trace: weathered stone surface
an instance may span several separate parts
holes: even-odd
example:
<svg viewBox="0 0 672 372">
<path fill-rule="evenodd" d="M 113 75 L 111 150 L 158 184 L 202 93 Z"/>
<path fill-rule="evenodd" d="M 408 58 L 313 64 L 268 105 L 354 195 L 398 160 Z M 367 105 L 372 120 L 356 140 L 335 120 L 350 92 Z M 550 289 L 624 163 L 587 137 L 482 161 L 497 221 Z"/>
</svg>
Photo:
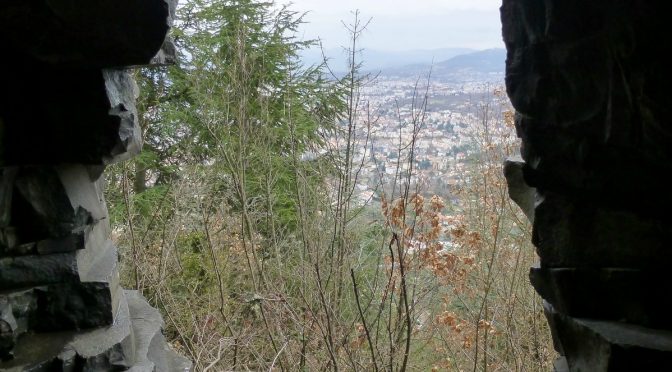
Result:
<svg viewBox="0 0 672 372">
<path fill-rule="evenodd" d="M 16 322 L 16 326 L 12 330 L 13 334 L 17 336 L 28 331 L 48 332 L 75 329 L 83 329 L 108 325 L 112 323 L 113 294 L 109 284 L 101 283 L 58 284 L 36 287 L 28 290 L 9 292 L 0 295 L 0 302 L 6 302 Z M 119 297 L 115 296 L 118 302 Z"/>
<path fill-rule="evenodd" d="M 58 253 L 70 252 L 84 248 L 85 235 L 84 232 L 80 232 L 58 239 L 49 239 L 37 242 L 33 244 L 29 243 L 25 244 L 24 247 L 30 246 L 35 248 L 35 251 L 29 252 L 42 255 Z M 25 254 L 29 253 L 25 251 L 25 253 L 19 252 Z"/>
<path fill-rule="evenodd" d="M 672 217 L 672 197 L 664 176 L 672 173 L 672 128 L 671 113 L 672 91 L 668 87 L 669 66 L 665 57 L 672 49 L 672 44 L 660 38 L 670 29 L 662 0 L 636 2 L 557 0 L 504 0 L 501 9 L 504 39 L 507 49 L 506 90 L 517 113 L 515 122 L 518 136 L 522 139 L 521 153 L 525 163 L 508 164 L 512 199 L 530 200 L 523 191 L 526 185 L 535 189 L 538 197 L 534 214 L 533 241 L 541 259 L 541 267 L 532 269 L 530 277 L 537 291 L 553 306 L 548 316 L 556 348 L 566 358 L 555 365 L 558 370 L 581 371 L 662 370 L 667 368 L 672 338 L 668 332 L 672 327 L 667 312 L 672 281 L 667 274 L 672 258 Z"/>
<path fill-rule="evenodd" d="M 126 291 L 121 299 L 114 317 L 115 322 L 109 326 L 80 332 L 73 331 L 45 333 L 26 333 L 19 337 L 14 352 L 14 358 L 0 365 L 0 371 L 121 371 L 125 370 L 138 371 L 184 372 L 190 370 L 191 364 L 187 359 L 178 356 L 167 345 L 161 331 L 163 322 L 157 310 L 152 308 L 137 291 Z"/>
<path fill-rule="evenodd" d="M 29 324 L 32 320 L 32 314 L 34 314 L 37 307 L 37 301 L 34 293 L 34 289 L 29 289 L 10 292 L 4 292 L 0 297 L 0 301 L 6 305 L 4 311 L 13 318 L 15 323 L 12 329 L 12 333 L 14 340 L 29 329 Z"/>
<path fill-rule="evenodd" d="M 564 315 L 556 311 L 551 307 L 546 307 L 546 313 L 550 320 L 555 326 L 567 365 L 571 371 L 663 371 L 667 369 L 672 352 L 672 332 L 646 328 L 618 322 L 609 322 L 575 318 Z"/>
<path fill-rule="evenodd" d="M 523 156 L 527 162 L 526 179 L 531 186 L 593 201 L 606 206 L 666 214 L 672 204 L 672 197 L 659 180 L 659 175 L 671 172 L 672 149 L 669 145 L 672 129 L 668 123 L 669 107 L 663 103 L 672 100 L 672 93 L 661 84 L 667 67 L 657 55 L 663 55 L 672 48 L 671 44 L 654 42 L 665 25 L 658 19 L 660 2 L 629 2 L 615 6 L 609 2 L 571 2 L 552 1 L 535 4 L 522 0 L 506 0 L 502 7 L 503 33 L 508 52 L 507 61 L 507 91 L 515 108 L 519 112 L 518 131 L 524 142 Z M 644 195 L 657 195 L 650 199 Z"/>
<path fill-rule="evenodd" d="M 114 245 L 109 239 L 110 229 L 107 221 L 101 221 L 90 229 L 87 232 L 85 240 L 85 249 L 77 251 L 76 255 L 77 259 L 79 271 L 83 278 L 89 273 L 93 271 L 95 276 L 95 270 L 92 269 L 100 259 L 107 260 L 116 259 L 116 249 Z"/>
<path fill-rule="evenodd" d="M 24 289 L 35 283 L 25 283 L 16 286 L 17 290 L 0 292 L 0 302 L 6 302 L 18 325 L 12 329 L 14 338 L 28 331 L 49 332 L 76 329 L 84 329 L 109 325 L 113 322 L 112 314 L 119 305 L 123 294 L 120 290 L 117 269 L 116 247 L 109 241 L 104 241 L 105 245 L 97 249 L 97 256 L 93 255 L 84 267 L 77 267 L 72 279 L 52 278 L 50 284 Z M 43 259 L 52 256 L 33 256 L 29 257 L 7 258 L 3 260 L 18 260 Z M 68 261 L 76 268 L 77 257 L 73 254 L 68 254 Z"/>
<path fill-rule="evenodd" d="M 567 361 L 565 357 L 560 357 L 554 362 L 553 369 L 554 367 L 554 372 L 567 372 L 569 371 L 569 367 L 567 363 Z"/>
<path fill-rule="evenodd" d="M 33 1 L 7 0 L 0 5 L 0 39 L 3 45 L 9 45 L 12 54 L 24 53 L 32 58 L 52 64 L 61 64 L 82 67 L 111 67 L 146 64 L 157 52 L 163 43 L 170 24 L 169 5 L 165 0 L 93 0 L 78 2 L 62 0 L 37 0 Z"/>
<path fill-rule="evenodd" d="M 49 331 L 75 329 L 84 329 L 112 324 L 112 296 L 109 285 L 105 283 L 81 283 L 74 285 L 61 284 L 50 286 L 46 290 L 36 289 L 37 306 L 33 328 L 38 331 Z"/>
<path fill-rule="evenodd" d="M 100 175 L 97 171 L 81 165 L 60 165 L 53 167 L 26 167 L 4 168 L 5 172 L 1 175 L 3 188 L 7 189 L 0 201 L 5 207 L 5 216 L 0 216 L 0 256 L 16 256 L 34 254 L 47 254 L 69 252 L 82 249 L 93 224 L 106 219 L 107 214 L 99 178 L 91 178 Z"/>
<path fill-rule="evenodd" d="M 111 324 L 113 311 L 118 308 L 123 293 L 120 289 L 117 267 L 118 263 L 116 249 L 110 240 L 104 248 L 100 250 L 100 254 L 90 261 L 90 265 L 79 268 L 79 277 L 80 283 L 69 286 L 64 282 L 55 288 L 51 288 L 44 295 L 49 297 L 42 302 L 38 296 L 38 306 L 42 303 L 49 304 L 47 313 L 37 315 L 41 319 L 52 319 L 69 328 L 63 329 L 77 329 L 88 328 Z M 43 322 L 45 328 L 39 329 L 53 329 L 54 323 Z"/>
<path fill-rule="evenodd" d="M 87 227 L 99 220 L 106 218 L 107 214 L 101 192 L 97 183 L 89 179 L 89 171 L 83 166 L 61 166 L 57 167 L 25 167 L 5 168 L 0 175 L 3 193 L 0 205 L 3 209 L 3 214 L 0 218 L 0 257 L 33 254 L 46 254 L 72 251 L 83 248 L 84 235 Z"/>
<path fill-rule="evenodd" d="M 126 160 L 140 152 L 142 145 L 142 139 L 135 104 L 135 99 L 139 93 L 137 85 L 128 72 L 120 70 L 103 70 L 103 74 L 108 97 L 111 109 L 108 111 L 109 115 L 115 118 L 119 121 L 119 126 L 117 131 L 114 145 L 110 150 L 109 154 L 104 154 L 102 159 L 104 164 L 109 164 L 120 161 Z"/>
<path fill-rule="evenodd" d="M 126 159 L 140 151 L 141 137 L 135 105 L 137 87 L 125 67 L 150 63 L 165 64 L 175 60 L 175 46 L 166 34 L 175 13 L 176 0 L 95 0 L 80 2 L 65 0 L 8 0 L 0 4 L 0 39 L 4 53 L 0 63 L 0 84 L 7 93 L 0 100 L 0 371 L 54 371 L 189 370 L 189 363 L 169 349 L 161 332 L 162 318 L 137 294 L 128 294 L 134 301 L 132 322 L 124 292 L 120 289 L 116 248 L 109 239 L 110 227 L 102 190 L 101 175 L 106 165 Z"/>
<path fill-rule="evenodd" d="M 77 163 L 91 165 L 107 164 L 127 158 L 139 151 L 141 141 L 134 102 L 136 91 L 132 80 L 126 71 L 118 70 L 76 69 L 56 68 L 26 60 L 26 68 L 31 74 L 0 74 L 0 84 L 13 93 L 0 100 L 0 115 L 3 135 L 0 139 L 0 166 L 35 164 Z"/>
<path fill-rule="evenodd" d="M 160 49 L 157 54 L 153 57 L 150 63 L 152 65 L 169 65 L 177 63 L 177 52 L 176 47 L 170 35 L 166 35 L 166 37 Z M 177 0 L 165 0 L 168 4 L 169 8 L 169 18 L 168 23 L 172 25 L 173 21 L 176 16 Z"/>
<path fill-rule="evenodd" d="M 4 187 L 7 193 L 3 198 L 3 202 L 6 209 L 0 225 L 0 256 L 18 246 L 43 240 L 64 238 L 68 236 L 92 222 L 91 214 L 83 208 L 73 208 L 65 189 L 59 179 L 56 170 L 46 167 L 27 167 L 15 169 L 6 169 L 2 174 Z"/>
<path fill-rule="evenodd" d="M 132 321 L 132 326 L 135 343 L 135 354 L 133 371 L 153 371 L 155 367 L 154 362 L 149 359 L 149 351 L 152 340 L 160 333 L 163 326 L 163 321 L 157 310 L 152 308 L 139 294 L 137 291 L 127 291 L 126 294 Z"/>
<path fill-rule="evenodd" d="M 114 317 L 115 321 L 111 326 L 80 332 L 71 331 L 46 333 L 28 333 L 20 337 L 14 351 L 15 358 L 0 365 L 0 369 L 4 371 L 105 371 L 119 371 L 126 370 L 132 365 L 133 349 L 130 317 L 127 304 L 123 299 Z"/>
<path fill-rule="evenodd" d="M 168 346 L 162 333 L 162 329 L 164 325 L 163 320 L 158 310 L 152 308 L 142 296 L 136 291 L 125 291 L 128 302 L 131 316 L 135 349 L 134 364 L 129 371 L 138 372 L 165 371 L 178 372 L 189 371 L 191 368 L 191 364 L 187 359 L 180 357 Z"/>
<path fill-rule="evenodd" d="M 16 341 L 15 333 L 18 327 L 17 322 L 13 315 L 11 306 L 9 303 L 8 299 L 0 297 L 0 360 L 4 360 L 11 359 L 12 355 L 12 350 Z"/>
<path fill-rule="evenodd" d="M 63 253 L 41 256 L 10 257 L 0 259 L 0 287 L 4 290 L 21 288 L 53 283 L 78 281 L 79 277 L 76 262 L 76 258 L 74 253 Z"/>
<path fill-rule="evenodd" d="M 167 342 L 163 333 L 160 332 L 155 335 L 150 344 L 148 358 L 154 365 L 154 371 L 186 372 L 191 371 L 192 367 L 191 361 L 184 357 L 179 355 L 175 350 L 171 349 Z"/>
<path fill-rule="evenodd" d="M 70 282 L 109 282 L 116 274 L 116 264 L 117 260 L 116 247 L 108 238 L 109 234 L 109 226 L 105 219 L 91 226 L 76 240 L 76 244 L 66 248 L 74 248 L 64 253 L 44 254 L 25 256 L 0 258 L 0 288 L 7 289 L 13 289 L 57 283 Z M 36 253 L 41 253 L 38 248 L 44 243 L 39 241 L 36 245 L 38 249 Z M 75 253 L 74 249 L 81 249 Z"/>
<path fill-rule="evenodd" d="M 553 193 L 547 192 L 535 211 L 536 219 L 533 234 L 533 241 L 542 260 L 542 267 L 615 267 L 663 269 L 672 262 L 672 252 L 669 248 L 672 244 L 672 221 L 662 220 L 640 213 L 602 207 L 589 200 L 577 200 Z"/>
<path fill-rule="evenodd" d="M 605 268 L 532 268 L 530 274 L 530 279 L 535 288 L 557 311 L 575 317 L 622 321 L 649 327 L 668 329 L 672 329 L 672 320 L 668 314 L 672 301 L 668 296 L 660 296 L 656 294 L 672 292 L 672 282 L 667 271 L 655 271 L 631 269 Z"/>
<path fill-rule="evenodd" d="M 507 183 L 509 196 L 522 210 L 530 221 L 534 221 L 535 206 L 537 197 L 536 190 L 525 183 L 523 172 L 523 168 L 525 164 L 523 160 L 519 158 L 510 158 L 505 161 L 503 169 Z"/>
<path fill-rule="evenodd" d="M 0 230 L 0 234 L 4 234 L 4 239 L 0 238 L 0 257 L 7 256 L 18 256 L 33 255 L 37 254 L 42 255 L 71 252 L 85 248 L 86 232 L 80 231 L 61 238 L 39 240 L 35 242 L 28 242 L 21 244 L 17 244 L 17 236 L 15 227 L 7 227 Z"/>
<path fill-rule="evenodd" d="M 177 52 L 176 47 L 173 41 L 169 38 L 167 38 L 158 53 L 152 58 L 151 63 L 153 65 L 171 65 L 177 63 Z"/>
<path fill-rule="evenodd" d="M 2 236 L 2 228 L 9 226 L 11 217 L 11 204 L 16 168 L 0 168 L 0 244 L 8 239 Z M 0 117 L 0 127 L 3 125 Z M 2 141 L 1 137 L 0 141 Z"/>
<path fill-rule="evenodd" d="M 56 165 L 55 169 L 67 196 L 73 208 L 82 208 L 91 213 L 92 221 L 99 221 L 107 218 L 107 210 L 103 194 L 103 180 L 100 176 L 99 170 L 92 167 L 74 164 L 62 165 Z"/>
</svg>

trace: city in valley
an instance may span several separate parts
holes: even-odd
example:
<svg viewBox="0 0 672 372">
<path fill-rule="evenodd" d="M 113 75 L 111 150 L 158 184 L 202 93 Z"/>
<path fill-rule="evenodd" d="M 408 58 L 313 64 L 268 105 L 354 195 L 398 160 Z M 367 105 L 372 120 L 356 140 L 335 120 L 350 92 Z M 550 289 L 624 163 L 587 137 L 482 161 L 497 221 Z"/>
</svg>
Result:
<svg viewBox="0 0 672 372">
<path fill-rule="evenodd" d="M 450 79 L 404 76 L 379 76 L 361 88 L 353 127 L 354 131 L 352 170 L 358 204 L 366 205 L 379 199 L 383 191 L 389 196 L 395 183 L 398 197 L 399 186 L 408 180 L 413 190 L 449 198 L 451 188 L 459 183 L 464 174 L 463 170 L 466 163 L 474 160 L 481 148 L 478 144 L 485 131 L 493 143 L 499 141 L 497 131 L 511 130 L 504 127 L 503 116 L 510 108 L 504 92 L 503 73 L 489 73 L 454 77 Z M 331 137 L 328 144 L 330 151 L 346 151 L 346 136 Z M 348 126 L 347 121 L 342 123 L 343 131 L 347 133 Z"/>
</svg>

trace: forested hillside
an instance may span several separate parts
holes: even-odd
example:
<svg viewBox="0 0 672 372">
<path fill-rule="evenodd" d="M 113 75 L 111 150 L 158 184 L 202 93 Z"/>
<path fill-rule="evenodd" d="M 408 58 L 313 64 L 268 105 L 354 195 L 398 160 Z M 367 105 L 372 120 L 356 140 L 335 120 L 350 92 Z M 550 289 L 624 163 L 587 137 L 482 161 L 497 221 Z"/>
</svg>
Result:
<svg viewBox="0 0 672 372">
<path fill-rule="evenodd" d="M 360 53 L 359 39 L 369 20 L 356 14 L 345 22 L 344 41 L 347 46 L 349 71 L 338 76 L 327 64 L 305 65 L 298 56 L 315 42 L 298 39 L 303 16 L 288 7 L 252 0 L 188 0 L 181 3 L 173 33 L 179 58 L 175 65 L 141 70 L 135 75 L 139 88 L 138 106 L 145 145 L 139 157 L 109 170 L 106 191 L 115 238 L 121 247 L 124 286 L 138 289 L 164 314 L 168 339 L 195 363 L 196 370 L 368 371 L 489 370 L 549 370 L 554 354 L 539 298 L 528 283 L 528 269 L 536 260 L 526 216 L 509 200 L 501 167 L 504 158 L 519 153 L 512 112 L 502 87 L 490 86 L 482 94 L 460 95 L 459 106 L 469 120 L 437 122 L 429 113 L 455 94 L 440 96 L 433 90 L 431 71 L 413 79 L 403 99 L 391 97 L 386 107 L 370 97 L 378 85 L 375 75 L 365 74 L 366 52 Z M 434 141 L 458 135 L 460 146 L 428 155 L 420 151 L 430 132 Z M 451 182 L 438 187 L 433 180 L 442 178 L 438 171 L 451 171 Z M 453 158 L 442 169 L 433 166 L 440 157 Z M 378 152 L 385 137 L 385 157 Z"/>
</svg>

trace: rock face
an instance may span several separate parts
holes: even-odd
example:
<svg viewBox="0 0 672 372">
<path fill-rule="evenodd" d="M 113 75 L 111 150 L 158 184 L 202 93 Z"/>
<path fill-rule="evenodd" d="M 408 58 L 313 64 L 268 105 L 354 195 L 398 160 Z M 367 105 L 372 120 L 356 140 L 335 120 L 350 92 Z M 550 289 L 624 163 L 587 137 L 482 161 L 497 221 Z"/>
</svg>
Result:
<svg viewBox="0 0 672 372">
<path fill-rule="evenodd" d="M 151 308 L 140 294 L 119 287 L 116 246 L 109 240 L 110 228 L 102 188 L 102 173 L 106 165 L 129 158 L 141 149 L 141 138 L 135 106 L 137 87 L 124 66 L 170 63 L 175 49 L 166 37 L 175 5 L 164 0 L 93 0 L 76 2 L 60 0 L 11 0 L 0 3 L 0 42 L 4 52 L 0 64 L 0 84 L 5 92 L 0 100 L 0 371 L 99 371 L 116 370 L 153 371 L 188 371 L 191 364 L 169 348 L 161 332 L 163 322 L 157 310 Z"/>
<path fill-rule="evenodd" d="M 672 45 L 665 37 L 667 30 L 663 1 L 504 0 L 501 9 L 504 39 L 507 49 L 507 91 L 517 112 L 516 126 L 523 143 L 522 150 L 523 164 L 507 164 L 513 188 L 520 191 L 519 168 L 526 183 L 537 195 L 524 194 L 523 206 L 534 205 L 533 241 L 541 260 L 540 267 L 531 269 L 530 277 L 533 285 L 546 301 L 546 313 L 553 331 L 556 349 L 566 358 L 555 365 L 578 371 L 657 370 L 672 356 L 672 324 L 669 313 L 672 278 L 667 270 L 672 258 L 672 196 L 663 180 L 666 174 L 672 174 L 672 123 L 670 114 L 672 92 L 665 77 L 670 73 L 665 57 Z"/>
</svg>

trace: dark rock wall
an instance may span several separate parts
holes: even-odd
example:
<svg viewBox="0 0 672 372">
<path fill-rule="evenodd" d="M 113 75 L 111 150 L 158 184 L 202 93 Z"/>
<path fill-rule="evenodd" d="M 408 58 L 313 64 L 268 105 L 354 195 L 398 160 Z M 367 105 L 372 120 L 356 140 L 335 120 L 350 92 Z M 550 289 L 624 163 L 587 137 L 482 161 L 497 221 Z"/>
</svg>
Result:
<svg viewBox="0 0 672 372">
<path fill-rule="evenodd" d="M 508 51 L 506 82 L 508 94 L 517 112 L 516 127 L 522 142 L 523 162 L 509 162 L 506 169 L 521 169 L 526 184 L 536 190 L 534 214 L 533 241 L 541 258 L 540 266 L 531 270 L 531 282 L 545 300 L 547 315 L 553 331 L 556 348 L 564 357 L 557 366 L 574 371 L 665 370 L 672 350 L 672 321 L 670 315 L 672 276 L 667 270 L 672 258 L 672 196 L 665 178 L 672 174 L 672 103 L 667 56 L 670 51 L 669 26 L 663 1 L 504 0 L 501 9 L 504 39 Z"/>
<path fill-rule="evenodd" d="M 125 66 L 170 62 L 172 46 L 166 38 L 175 4 L 160 0 L 7 0 L 0 3 L 0 44 L 4 48 L 0 63 L 0 86 L 3 91 L 0 100 L 0 371 L 97 371 L 118 370 L 151 371 L 190 370 L 189 362 L 169 350 L 161 331 L 161 316 L 136 292 L 123 290 L 119 285 L 116 246 L 109 240 L 110 228 L 102 188 L 102 175 L 105 165 L 130 158 L 141 149 L 141 139 L 135 103 L 137 88 Z"/>
</svg>

